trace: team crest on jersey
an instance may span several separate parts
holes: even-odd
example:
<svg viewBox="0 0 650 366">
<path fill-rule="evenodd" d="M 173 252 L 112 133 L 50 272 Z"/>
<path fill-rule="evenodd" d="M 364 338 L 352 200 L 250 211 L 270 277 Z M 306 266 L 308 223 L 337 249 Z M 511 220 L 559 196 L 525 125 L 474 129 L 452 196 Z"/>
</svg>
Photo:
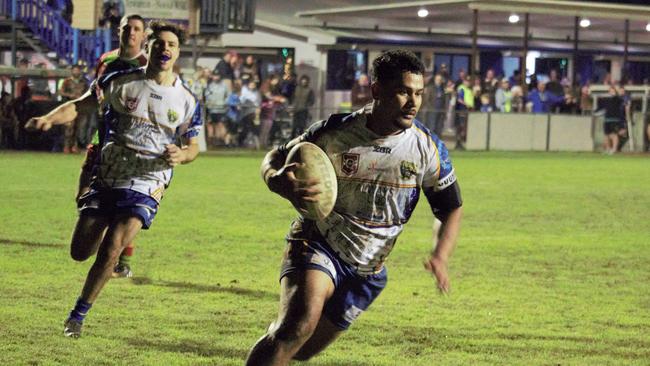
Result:
<svg viewBox="0 0 650 366">
<path fill-rule="evenodd" d="M 349 175 L 355 174 L 358 170 L 359 164 L 359 159 L 360 155 L 353 153 L 343 153 L 342 156 L 342 162 L 341 169 L 344 174 Z"/>
<path fill-rule="evenodd" d="M 408 179 L 412 176 L 418 173 L 417 172 L 416 166 L 414 162 L 404 161 L 402 161 L 400 167 L 400 172 L 403 179 Z"/>
<path fill-rule="evenodd" d="M 135 111 L 137 107 L 139 102 L 138 98 L 136 98 L 126 97 L 125 106 L 128 112 L 133 112 Z"/>
<path fill-rule="evenodd" d="M 169 109 L 167 113 L 168 118 L 169 122 L 175 123 L 178 119 L 178 115 L 177 112 L 172 109 Z"/>
</svg>

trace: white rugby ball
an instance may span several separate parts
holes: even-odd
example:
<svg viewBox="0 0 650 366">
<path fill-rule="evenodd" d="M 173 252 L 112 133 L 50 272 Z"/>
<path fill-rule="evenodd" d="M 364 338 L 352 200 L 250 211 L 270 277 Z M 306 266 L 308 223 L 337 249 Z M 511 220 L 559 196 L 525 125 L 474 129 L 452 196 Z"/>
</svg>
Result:
<svg viewBox="0 0 650 366">
<path fill-rule="evenodd" d="M 295 170 L 294 172 L 297 178 L 301 180 L 315 178 L 320 182 L 314 187 L 321 191 L 318 202 L 313 202 L 303 201 L 303 207 L 307 212 L 299 212 L 305 217 L 312 220 L 321 220 L 328 216 L 334 207 L 337 196 L 337 180 L 336 173 L 333 166 L 326 153 L 313 143 L 305 142 L 301 142 L 292 148 L 288 154 L 286 163 L 303 163 L 302 167 Z"/>
</svg>

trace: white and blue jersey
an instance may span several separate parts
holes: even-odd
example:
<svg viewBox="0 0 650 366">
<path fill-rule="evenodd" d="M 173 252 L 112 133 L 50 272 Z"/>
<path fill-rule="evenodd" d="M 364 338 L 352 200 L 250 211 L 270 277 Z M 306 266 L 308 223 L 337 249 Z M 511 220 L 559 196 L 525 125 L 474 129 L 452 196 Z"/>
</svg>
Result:
<svg viewBox="0 0 650 366">
<path fill-rule="evenodd" d="M 121 71 L 100 77 L 95 82 L 103 94 L 102 108 L 107 131 L 106 140 L 101 152 L 101 158 L 93 187 L 116 189 L 129 189 L 149 196 L 160 202 L 164 190 L 169 184 L 172 177 L 172 170 L 163 157 L 167 144 L 177 144 L 181 138 L 187 139 L 198 136 L 202 123 L 198 101 L 177 77 L 172 86 L 161 86 L 154 81 L 145 78 L 144 68 Z M 91 89 L 96 93 L 96 88 Z"/>
<path fill-rule="evenodd" d="M 329 120 L 315 123 L 300 139 L 317 144 L 328 155 L 336 171 L 338 182 L 338 196 L 332 213 L 324 220 L 314 223 L 327 243 L 345 262 L 354 267 L 359 274 L 368 275 L 382 270 L 384 261 L 392 249 L 405 224 L 409 219 L 419 199 L 420 190 L 439 191 L 451 186 L 456 180 L 447 149 L 442 141 L 416 120 L 411 127 L 391 136 L 379 136 L 366 127 L 367 121 L 365 112 L 361 110 L 346 116 L 332 116 Z M 298 220 L 288 238 L 302 230 Z M 286 153 L 286 147 L 282 146 L 279 151 Z"/>
</svg>

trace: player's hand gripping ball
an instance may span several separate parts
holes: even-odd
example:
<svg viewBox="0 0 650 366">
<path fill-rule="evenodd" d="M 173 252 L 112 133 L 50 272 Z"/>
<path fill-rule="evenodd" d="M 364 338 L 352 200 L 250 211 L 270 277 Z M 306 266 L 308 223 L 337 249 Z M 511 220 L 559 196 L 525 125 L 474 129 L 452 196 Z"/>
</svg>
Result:
<svg viewBox="0 0 650 366">
<path fill-rule="evenodd" d="M 332 164 L 325 152 L 320 149 L 317 145 L 307 142 L 301 142 L 292 148 L 287 157 L 286 164 L 295 163 L 300 163 L 299 167 L 295 169 L 294 173 L 297 179 L 302 180 L 310 180 L 314 179 L 319 182 L 313 187 L 320 191 L 317 202 L 306 201 L 300 202 L 303 209 L 298 211 L 306 218 L 314 220 L 322 220 L 330 214 L 335 204 L 337 196 L 337 180 L 336 173 Z"/>
</svg>

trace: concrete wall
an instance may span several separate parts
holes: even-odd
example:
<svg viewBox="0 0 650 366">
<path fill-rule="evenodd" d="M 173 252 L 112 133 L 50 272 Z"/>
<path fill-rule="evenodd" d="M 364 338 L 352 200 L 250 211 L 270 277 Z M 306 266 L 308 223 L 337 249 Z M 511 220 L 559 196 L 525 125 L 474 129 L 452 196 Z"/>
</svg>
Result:
<svg viewBox="0 0 650 366">
<path fill-rule="evenodd" d="M 470 150 L 538 151 L 594 151 L 595 142 L 593 136 L 594 124 L 591 116 L 532 114 L 480 113 L 476 112 L 469 115 L 466 147 Z"/>
</svg>

